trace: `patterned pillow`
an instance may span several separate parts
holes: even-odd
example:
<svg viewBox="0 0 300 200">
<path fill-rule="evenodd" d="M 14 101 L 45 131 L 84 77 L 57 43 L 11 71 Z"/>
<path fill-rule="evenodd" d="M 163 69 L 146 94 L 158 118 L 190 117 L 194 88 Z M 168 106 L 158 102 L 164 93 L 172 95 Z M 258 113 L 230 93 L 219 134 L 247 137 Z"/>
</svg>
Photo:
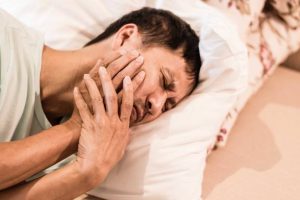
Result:
<svg viewBox="0 0 300 200">
<path fill-rule="evenodd" d="M 263 9 L 263 12 L 252 18 L 246 32 L 246 41 L 249 53 L 249 65 L 248 88 L 240 95 L 238 100 L 233 109 L 229 112 L 220 129 L 220 131 L 216 138 L 216 143 L 211 146 L 215 148 L 225 146 L 227 140 L 231 129 L 238 116 L 239 113 L 249 99 L 260 87 L 263 83 L 272 73 L 278 64 L 284 61 L 288 55 L 299 49 L 300 45 L 300 29 L 299 24 L 300 22 L 299 1 L 288 0 L 280 1 L 273 0 L 267 2 Z M 224 1 L 214 1 L 222 3 L 227 2 L 229 10 L 232 9 L 232 2 L 236 2 L 234 9 L 240 10 L 241 15 L 246 12 L 241 9 L 240 2 L 249 3 L 248 1 L 234 1 L 230 0 Z M 207 0 L 210 2 L 215 0 Z"/>
<path fill-rule="evenodd" d="M 248 28 L 252 21 L 256 19 L 258 17 L 262 10 L 264 6 L 265 0 L 201 0 L 212 6 L 220 10 L 228 16 L 233 22 L 236 25 L 243 40 L 246 41 L 246 37 Z"/>
<path fill-rule="evenodd" d="M 286 24 L 289 28 L 294 29 L 295 29 L 299 28 L 300 24 L 300 1 L 296 0 L 270 0 L 268 1 L 267 1 L 265 6 L 264 11 L 266 14 L 271 15 L 277 18 Z"/>
</svg>

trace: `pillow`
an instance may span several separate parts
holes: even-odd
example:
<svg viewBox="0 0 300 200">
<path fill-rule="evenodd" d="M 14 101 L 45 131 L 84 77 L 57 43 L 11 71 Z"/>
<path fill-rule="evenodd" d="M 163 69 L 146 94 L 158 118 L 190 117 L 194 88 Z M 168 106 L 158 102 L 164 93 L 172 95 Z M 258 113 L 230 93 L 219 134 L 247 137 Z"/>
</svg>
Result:
<svg viewBox="0 0 300 200">
<path fill-rule="evenodd" d="M 200 49 L 203 65 L 200 74 L 202 84 L 194 91 L 192 95 L 172 110 L 164 114 L 153 122 L 133 128 L 133 138 L 127 149 L 124 157 L 112 171 L 102 185 L 89 192 L 90 194 L 108 199 L 128 200 L 143 199 L 155 200 L 200 199 L 203 173 L 208 148 L 212 143 L 226 115 L 234 104 L 238 95 L 245 88 L 247 73 L 247 52 L 235 29 L 224 16 L 214 9 L 197 0 L 175 1 L 159 0 L 145 1 L 89 0 L 67 0 L 63 1 L 57 0 L 26 0 L 21 3 L 17 0 L 6 0 L 1 6 L 6 9 L 28 25 L 32 26 L 44 33 L 46 44 L 56 48 L 65 49 L 74 49 L 79 48 L 88 41 L 99 34 L 112 21 L 128 11 L 136 9 L 146 5 L 161 8 L 169 9 L 182 18 L 189 22 L 200 36 Z"/>
<path fill-rule="evenodd" d="M 248 47 L 249 57 L 248 83 L 246 89 L 238 98 L 238 100 L 233 109 L 228 113 L 219 133 L 216 138 L 216 147 L 224 147 L 228 139 L 232 127 L 240 112 L 248 100 L 263 84 L 266 79 L 270 76 L 277 66 L 285 60 L 287 56 L 299 49 L 300 45 L 300 36 L 299 38 L 300 30 L 299 21 L 297 17 L 300 13 L 299 11 L 300 7 L 296 1 L 291 1 L 288 0 L 284 1 L 267 1 L 262 13 L 259 14 L 259 17 L 253 19 L 252 22 L 247 31 L 247 38 L 246 42 Z M 282 17 L 280 21 L 278 17 Z M 298 25 L 294 22 L 298 21 Z"/>
<path fill-rule="evenodd" d="M 216 8 L 226 15 L 233 23 L 237 28 L 243 40 L 243 41 L 247 42 L 247 33 L 249 26 L 260 14 L 264 6 L 266 0 L 225 0 L 219 1 L 221 0 L 203 0 L 203 1 L 212 6 Z"/>
<path fill-rule="evenodd" d="M 276 17 L 284 22 L 285 22 L 288 27 L 286 28 L 295 29 L 300 28 L 300 1 L 292 0 L 275 0 L 271 1 L 267 1 L 265 9 L 265 12 L 271 15 L 273 15 L 273 17 Z"/>
</svg>

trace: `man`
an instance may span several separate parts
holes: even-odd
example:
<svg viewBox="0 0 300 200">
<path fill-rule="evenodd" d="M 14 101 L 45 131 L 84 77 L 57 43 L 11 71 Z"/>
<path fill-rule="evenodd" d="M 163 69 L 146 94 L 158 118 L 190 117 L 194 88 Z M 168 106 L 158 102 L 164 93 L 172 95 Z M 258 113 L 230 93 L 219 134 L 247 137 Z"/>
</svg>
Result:
<svg viewBox="0 0 300 200">
<path fill-rule="evenodd" d="M 1 115 L 0 134 L 1 140 L 7 143 L 0 143 L 0 187 L 3 191 L 0 198 L 18 199 L 23 198 L 40 198 L 47 194 L 46 198 L 53 199 L 73 198 L 89 190 L 104 180 L 110 170 L 122 156 L 127 143 L 129 126 L 140 124 L 154 120 L 162 113 L 172 108 L 193 91 L 197 83 L 200 66 L 200 59 L 198 45 L 198 38 L 189 25 L 168 11 L 144 8 L 128 14 L 113 23 L 100 35 L 92 41 L 84 48 L 77 51 L 67 52 L 58 51 L 45 46 L 36 34 L 25 28 L 1 10 L 1 62 Z M 76 161 L 58 170 L 32 182 L 16 185 L 49 166 L 78 151 Z M 75 100 L 78 110 L 73 108 L 73 89 L 77 85 L 79 89 L 74 90 Z M 66 122 L 59 124 L 67 116 L 71 116 Z M 120 100 L 118 102 L 116 91 L 119 92 Z M 126 75 L 133 77 L 133 83 L 128 76 L 123 80 Z M 82 76 L 88 73 L 85 77 L 82 83 Z M 54 126 L 50 128 L 48 120 Z M 107 66 L 107 70 L 101 66 Z"/>
</svg>

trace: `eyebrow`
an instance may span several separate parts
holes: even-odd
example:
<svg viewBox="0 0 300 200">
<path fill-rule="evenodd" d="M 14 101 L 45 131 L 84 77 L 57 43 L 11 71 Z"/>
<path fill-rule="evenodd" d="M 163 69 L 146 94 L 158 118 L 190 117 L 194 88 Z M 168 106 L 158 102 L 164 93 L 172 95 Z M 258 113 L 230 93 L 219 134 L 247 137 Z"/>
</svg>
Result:
<svg viewBox="0 0 300 200">
<path fill-rule="evenodd" d="M 169 86 L 170 88 L 170 90 L 175 91 L 175 83 L 174 76 L 168 68 L 163 67 L 164 76 L 165 75 L 167 75 L 167 77 L 170 82 Z M 171 108 L 177 107 L 176 106 L 179 102 L 176 101 L 174 97 L 173 98 L 169 98 L 168 100 L 171 105 Z"/>
</svg>

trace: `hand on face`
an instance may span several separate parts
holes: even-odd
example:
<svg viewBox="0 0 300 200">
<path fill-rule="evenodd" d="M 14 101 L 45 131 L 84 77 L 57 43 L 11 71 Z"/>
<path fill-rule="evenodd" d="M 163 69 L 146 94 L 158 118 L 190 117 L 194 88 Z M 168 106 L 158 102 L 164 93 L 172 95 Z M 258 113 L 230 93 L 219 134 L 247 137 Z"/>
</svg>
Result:
<svg viewBox="0 0 300 200">
<path fill-rule="evenodd" d="M 108 64 L 106 64 L 108 74 L 112 77 L 112 81 L 114 88 L 118 94 L 118 99 L 119 103 L 122 96 L 122 82 L 125 76 L 129 76 L 133 78 L 132 83 L 135 91 L 143 81 L 145 76 L 144 71 L 140 71 L 141 67 L 143 63 L 143 57 L 135 50 L 129 52 L 123 53 L 116 52 L 110 56 Z M 100 66 L 104 66 L 103 62 L 99 60 L 89 73 L 90 77 L 94 80 L 99 90 L 101 95 L 103 96 L 103 92 L 98 72 Z M 82 95 L 84 100 L 88 106 L 91 111 L 93 111 L 91 98 L 84 81 L 82 81 L 79 86 L 79 90 Z M 71 119 L 77 123 L 77 124 L 81 124 L 81 120 L 77 109 L 74 106 L 74 110 Z"/>
<path fill-rule="evenodd" d="M 100 67 L 99 73 L 100 75 L 100 80 L 103 90 L 103 98 L 94 80 L 89 75 L 85 75 L 84 80 L 86 86 L 91 99 L 93 114 L 89 109 L 77 87 L 74 89 L 74 99 L 82 121 L 82 125 L 77 156 L 77 162 L 83 171 L 93 172 L 98 182 L 103 180 L 114 165 L 120 160 L 123 155 L 129 139 L 129 127 L 130 119 L 133 103 L 133 86 L 130 77 L 125 77 L 123 84 L 122 102 L 120 112 L 118 112 L 118 97 L 111 79 L 110 76 L 104 67 Z"/>
<path fill-rule="evenodd" d="M 94 177 L 98 177 L 97 181 L 100 182 L 108 173 L 115 164 L 120 160 L 123 155 L 129 139 L 129 127 L 130 119 L 133 103 L 133 91 L 140 85 L 144 78 L 144 73 L 140 72 L 135 77 L 132 83 L 129 76 L 123 77 L 128 74 L 132 76 L 136 73 L 142 63 L 135 60 L 136 56 L 131 53 L 123 55 L 112 62 L 108 65 L 107 70 L 98 62 L 95 67 L 91 70 L 90 74 L 85 74 L 83 83 L 80 85 L 81 89 L 75 88 L 74 93 L 74 98 L 76 106 L 72 117 L 77 115 L 82 124 L 77 157 L 77 162 L 82 170 L 89 174 L 93 172 Z M 122 87 L 122 91 L 117 94 L 115 90 Z M 111 76 L 115 76 L 112 81 Z M 119 106 L 119 101 L 120 99 L 121 105 Z M 101 93 L 99 88 L 101 88 Z"/>
</svg>

